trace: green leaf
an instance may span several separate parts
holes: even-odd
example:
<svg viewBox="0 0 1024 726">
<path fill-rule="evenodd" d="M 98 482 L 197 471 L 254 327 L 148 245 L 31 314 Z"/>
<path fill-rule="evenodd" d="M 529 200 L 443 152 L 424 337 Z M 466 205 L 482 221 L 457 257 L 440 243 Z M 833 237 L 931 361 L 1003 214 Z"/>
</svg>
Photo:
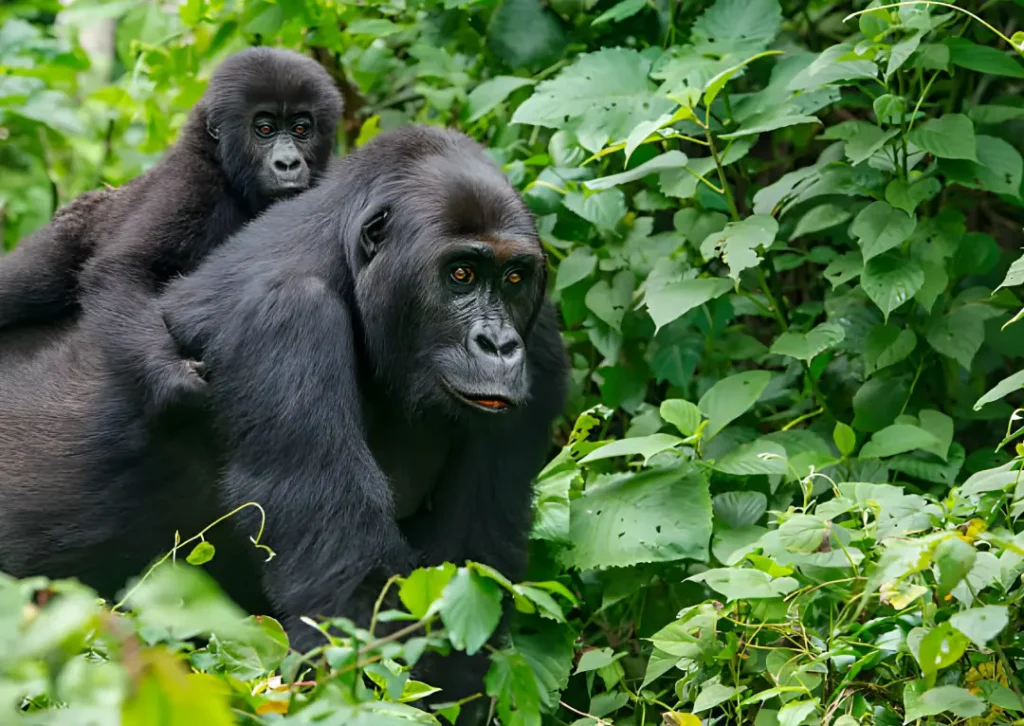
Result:
<svg viewBox="0 0 1024 726">
<path fill-rule="evenodd" d="M 818 325 L 807 333 L 785 332 L 777 339 L 770 349 L 771 354 L 784 355 L 808 362 L 819 354 L 838 345 L 845 337 L 844 329 L 837 323 L 826 322 Z"/>
<path fill-rule="evenodd" d="M 952 64 L 967 69 L 986 74 L 1011 77 L 1020 79 L 1024 78 L 1024 66 L 1018 56 L 1009 54 L 992 47 L 977 44 L 965 38 L 951 37 L 946 39 L 945 43 L 950 50 Z"/>
<path fill-rule="evenodd" d="M 511 68 L 516 69 L 547 64 L 556 61 L 564 52 L 569 39 L 556 15 L 547 8 L 547 4 L 539 0 L 503 0 L 492 15 L 487 31 L 487 42 L 493 53 Z"/>
<path fill-rule="evenodd" d="M 847 252 L 829 263 L 823 274 L 830 283 L 833 289 L 861 275 L 864 267 L 862 256 L 859 252 Z"/>
<path fill-rule="evenodd" d="M 983 649 L 1004 630 L 1009 623 L 1008 610 L 1006 606 L 993 606 L 988 606 L 973 608 L 954 614 L 949 621 L 951 625 L 972 641 L 978 648 Z"/>
<path fill-rule="evenodd" d="M 653 456 L 681 444 L 683 440 L 675 436 L 667 434 L 658 433 L 649 436 L 621 439 L 599 447 L 580 460 L 580 464 L 621 456 L 643 456 L 645 464 Z"/>
<path fill-rule="evenodd" d="M 890 313 L 912 298 L 925 282 L 925 275 L 919 264 L 912 260 L 905 259 L 892 254 L 885 254 L 869 261 L 865 266 L 861 276 L 861 283 L 868 296 L 881 310 L 887 322 Z"/>
<path fill-rule="evenodd" d="M 712 683 L 705 686 L 696 697 L 692 710 L 693 713 L 699 713 L 710 709 L 734 697 L 745 689 L 741 687 L 732 687 L 723 685 L 719 683 Z"/>
<path fill-rule="evenodd" d="M 892 423 L 901 412 L 909 391 L 907 384 L 899 379 L 873 378 L 865 382 L 858 390 L 853 399 L 855 416 L 852 426 L 858 430 L 872 432 L 880 430 Z"/>
<path fill-rule="evenodd" d="M 818 550 L 829 535 L 829 525 L 818 517 L 804 514 L 794 514 L 783 522 L 777 531 L 779 541 L 787 551 L 794 552 L 810 553 Z"/>
<path fill-rule="evenodd" d="M 996 288 L 997 290 L 1005 287 L 1016 286 L 1024 284 L 1024 254 L 1011 264 L 1002 283 Z"/>
<path fill-rule="evenodd" d="M 833 431 L 833 440 L 842 456 L 849 457 L 854 451 L 856 447 L 856 435 L 853 429 L 845 423 L 837 422 Z"/>
<path fill-rule="evenodd" d="M 1010 394 L 1021 389 L 1024 385 L 1024 369 L 1005 378 L 978 400 L 974 405 L 974 410 L 979 410 L 987 404 L 1001 399 Z"/>
<path fill-rule="evenodd" d="M 674 426 L 685 436 L 692 436 L 697 430 L 702 420 L 702 415 L 699 408 L 694 404 L 683 399 L 668 399 L 661 403 L 659 413 L 662 420 Z"/>
<path fill-rule="evenodd" d="M 456 567 L 449 562 L 439 566 L 414 570 L 410 575 L 403 580 L 399 589 L 399 598 L 407 610 L 417 619 L 422 619 L 434 608 L 439 607 L 437 602 L 441 597 L 444 590 L 456 573 Z"/>
<path fill-rule="evenodd" d="M 648 161 L 633 168 L 620 173 L 584 182 L 585 186 L 592 190 L 598 190 L 607 189 L 640 179 L 649 174 L 655 173 L 669 169 L 677 168 L 686 166 L 688 161 L 686 154 L 676 150 L 671 150 L 653 158 Z"/>
<path fill-rule="evenodd" d="M 973 546 L 957 535 L 951 535 L 937 544 L 932 557 L 938 572 L 939 595 L 943 596 L 951 590 L 962 580 L 966 577 L 974 565 L 977 555 L 977 551 Z"/>
<path fill-rule="evenodd" d="M 873 124 L 865 123 L 857 125 L 855 133 L 846 141 L 845 153 L 851 165 L 856 165 L 868 160 L 884 147 L 887 142 L 899 135 L 899 129 L 890 129 L 886 131 Z"/>
<path fill-rule="evenodd" d="M 885 94 L 875 99 L 872 104 L 873 110 L 879 123 L 890 124 L 900 124 L 906 112 L 906 102 L 903 97 L 890 94 Z"/>
<path fill-rule="evenodd" d="M 891 181 L 887 186 L 885 192 L 885 200 L 895 208 L 905 211 L 908 215 L 913 215 L 917 207 L 922 203 L 931 199 L 941 191 L 942 185 L 936 178 L 925 178 L 908 185 L 905 181 L 898 179 Z"/>
<path fill-rule="evenodd" d="M 469 114 L 469 122 L 477 121 L 499 105 L 515 91 L 525 86 L 533 85 L 533 79 L 510 76 L 497 76 L 480 84 L 469 93 L 467 99 Z"/>
<path fill-rule="evenodd" d="M 649 313 L 656 326 L 656 330 L 672 322 L 690 310 L 724 294 L 733 288 L 733 283 L 724 278 L 700 278 L 676 281 L 646 292 L 645 301 Z"/>
<path fill-rule="evenodd" d="M 909 142 L 941 159 L 962 159 L 977 161 L 976 150 L 976 143 L 973 124 L 969 118 L 962 114 L 946 114 L 938 118 L 926 121 L 909 133 Z"/>
<path fill-rule="evenodd" d="M 215 548 L 213 544 L 205 540 L 198 543 L 188 555 L 185 560 L 190 564 L 196 566 L 200 566 L 207 563 L 212 560 L 215 554 Z"/>
<path fill-rule="evenodd" d="M 867 372 L 871 373 L 885 368 L 906 359 L 915 349 L 917 342 L 917 336 L 908 328 L 901 328 L 891 325 L 877 325 L 871 330 L 866 339 L 864 347 L 864 358 L 867 365 Z"/>
<path fill-rule="evenodd" d="M 912 235 L 916 226 L 916 220 L 902 211 L 895 209 L 885 202 L 878 201 L 871 204 L 863 209 L 855 218 L 851 227 L 851 234 L 857 239 L 862 252 L 862 257 L 865 262 L 902 244 Z"/>
<path fill-rule="evenodd" d="M 440 615 L 448 636 L 454 646 L 470 655 L 480 650 L 497 627 L 501 617 L 501 591 L 494 581 L 483 577 L 466 568 L 460 568 L 448 584 L 444 587 Z"/>
<path fill-rule="evenodd" d="M 605 280 L 600 280 L 589 289 L 585 297 L 585 304 L 596 316 L 615 330 L 621 332 L 621 324 L 626 311 L 631 304 L 634 280 L 632 271 L 623 270 L 617 273 L 610 284 Z"/>
<path fill-rule="evenodd" d="M 612 664 L 626 655 L 626 653 L 615 654 L 611 648 L 597 648 L 587 651 L 581 655 L 574 673 L 575 674 L 598 670 Z"/>
<path fill-rule="evenodd" d="M 1016 693 L 1000 683 L 994 681 L 982 680 L 977 683 L 987 701 L 994 706 L 1010 711 L 1020 712 L 1024 711 L 1024 705 Z M 1020 39 L 1024 44 L 1024 36 Z"/>
<path fill-rule="evenodd" d="M 616 227 L 625 215 L 627 211 L 624 195 L 620 189 L 608 189 L 587 195 L 577 192 L 571 192 L 562 197 L 562 204 L 569 210 L 595 225 L 598 229 L 604 232 L 614 231 Z"/>
<path fill-rule="evenodd" d="M 597 264 L 597 258 L 591 249 L 587 247 L 576 247 L 559 263 L 554 286 L 556 291 L 564 290 L 572 285 L 585 279 L 593 273 Z"/>
<path fill-rule="evenodd" d="M 938 352 L 959 362 L 964 369 L 970 371 L 973 359 L 984 341 L 984 322 L 996 314 L 993 308 L 983 304 L 967 304 L 953 310 L 935 321 L 928 329 L 926 338 L 929 344 Z"/>
<path fill-rule="evenodd" d="M 798 701 L 788 703 L 779 710 L 778 719 L 779 726 L 800 726 L 805 723 L 810 716 L 817 710 L 819 699 L 814 699 Z"/>
<path fill-rule="evenodd" d="M 689 581 L 702 582 L 712 589 L 726 597 L 728 601 L 752 599 L 760 599 L 780 597 L 797 589 L 799 585 L 795 579 L 787 576 L 773 579 L 768 573 L 756 569 L 735 567 L 727 568 L 710 569 L 688 578 Z"/>
<path fill-rule="evenodd" d="M 736 374 L 719 381 L 704 394 L 698 403 L 698 407 L 709 419 L 704 438 L 708 441 L 735 419 L 742 415 L 754 405 L 772 378 L 771 372 L 754 370 Z"/>
<path fill-rule="evenodd" d="M 978 135 L 976 145 L 978 161 L 945 160 L 939 165 L 949 179 L 965 187 L 987 191 L 997 194 L 1004 194 L 1014 197 L 1019 197 L 1024 169 L 1024 159 L 1015 147 L 1003 139 L 990 136 Z"/>
<path fill-rule="evenodd" d="M 349 34 L 354 35 L 366 35 L 376 37 L 384 37 L 394 34 L 403 30 L 402 27 L 386 19 L 380 18 L 361 18 L 353 21 L 347 25 L 346 29 Z"/>
<path fill-rule="evenodd" d="M 224 671 L 241 680 L 252 680 L 273 672 L 280 666 L 289 652 L 289 640 L 283 628 L 276 619 L 266 616 L 251 616 L 246 620 L 254 626 L 245 638 L 230 638 L 223 640 L 214 639 L 215 648 L 211 648 Z"/>
<path fill-rule="evenodd" d="M 903 723 L 908 724 L 919 719 L 949 711 L 961 718 L 970 718 L 979 716 L 985 712 L 985 706 L 984 701 L 963 688 L 952 686 L 942 686 L 928 690 L 911 703 L 907 703 L 907 694 L 905 690 L 905 707 L 906 713 Z M 907 689 L 911 689 L 909 683 Z"/>
<path fill-rule="evenodd" d="M 571 539 L 574 547 L 563 556 L 564 564 L 583 570 L 610 567 L 625 567 L 646 562 L 667 562 L 686 558 L 707 561 L 712 519 L 712 510 L 707 478 L 703 473 L 688 466 L 647 470 L 632 476 L 621 477 L 598 487 L 590 488 L 571 503 Z"/>
<path fill-rule="evenodd" d="M 487 695 L 497 699 L 497 710 L 503 723 L 514 724 L 535 724 L 539 726 L 540 722 L 541 693 L 538 681 L 530 664 L 522 654 L 512 649 L 496 653 L 491 656 L 492 664 L 484 679 Z M 533 722 L 515 719 L 515 713 L 534 714 L 538 717 Z"/>
<path fill-rule="evenodd" d="M 610 48 L 578 56 L 572 65 L 562 71 L 554 78 L 538 84 L 533 95 L 517 108 L 511 122 L 565 129 L 572 121 L 581 120 L 577 133 L 586 150 L 598 152 L 609 139 L 624 139 L 640 122 L 654 119 L 673 110 L 674 104 L 666 98 L 655 95 L 648 77 L 650 62 L 638 52 L 623 48 Z"/>
<path fill-rule="evenodd" d="M 894 424 L 875 433 L 871 440 L 863 446 L 859 454 L 860 458 L 883 458 L 918 449 L 925 449 L 934 448 L 939 442 L 933 434 L 917 426 L 902 424 Z"/>
<path fill-rule="evenodd" d="M 716 0 L 694 23 L 692 29 L 692 39 L 699 53 L 719 55 L 749 55 L 765 49 L 775 38 L 781 25 L 782 17 L 781 8 L 777 0 Z"/>
<path fill-rule="evenodd" d="M 230 639 L 247 640 L 251 634 L 252 622 L 246 620 L 246 614 L 222 592 L 214 580 L 203 569 L 166 564 L 157 567 L 130 595 L 128 603 L 137 614 L 139 622 L 146 627 L 169 630 L 174 637 L 184 639 L 211 633 L 223 640 Z"/>
<path fill-rule="evenodd" d="M 778 231 L 778 223 L 773 217 L 766 215 L 753 215 L 740 222 L 731 222 L 720 232 L 709 235 L 701 244 L 701 254 L 705 259 L 710 260 L 720 255 L 729 267 L 729 276 L 738 281 L 740 273 L 744 270 L 757 266 L 761 259 L 758 248 L 766 249 L 770 247 Z"/>
<path fill-rule="evenodd" d="M 755 491 L 733 491 L 716 495 L 713 499 L 713 508 L 715 516 L 733 528 L 739 528 L 756 524 L 767 511 L 767 497 L 763 493 Z"/>
<path fill-rule="evenodd" d="M 617 22 L 633 16 L 647 6 L 647 0 L 623 0 L 607 10 L 591 22 L 591 26 L 595 26 L 610 22 Z"/>
<path fill-rule="evenodd" d="M 788 472 L 786 452 L 784 448 L 778 444 L 763 438 L 733 448 L 713 462 L 713 468 L 717 471 L 738 476 L 747 476 L 781 474 Z"/>
<path fill-rule="evenodd" d="M 923 672 L 927 677 L 956 663 L 964 653 L 969 642 L 967 638 L 947 622 L 930 630 L 921 641 L 917 656 Z"/>
</svg>

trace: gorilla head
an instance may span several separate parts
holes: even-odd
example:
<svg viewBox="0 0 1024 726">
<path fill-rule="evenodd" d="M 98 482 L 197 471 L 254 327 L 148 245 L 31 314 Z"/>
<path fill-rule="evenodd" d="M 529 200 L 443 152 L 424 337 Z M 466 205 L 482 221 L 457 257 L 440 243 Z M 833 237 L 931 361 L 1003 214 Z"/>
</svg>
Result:
<svg viewBox="0 0 1024 726">
<path fill-rule="evenodd" d="M 307 189 L 326 166 L 334 145 L 334 135 L 342 104 L 341 97 L 328 75 L 311 58 L 279 49 L 261 47 L 247 49 L 229 57 L 215 71 L 200 107 L 205 111 L 207 131 L 217 141 L 219 161 L 233 188 L 245 191 L 250 204 L 259 209 L 275 199 Z"/>
<path fill-rule="evenodd" d="M 392 138 L 391 142 L 410 140 L 418 153 L 406 153 L 403 173 L 384 180 L 368 191 L 368 202 L 360 217 L 351 221 L 359 226 L 359 234 L 346 234 L 347 240 L 358 240 L 349 262 L 355 276 L 355 303 L 363 324 L 371 364 L 387 388 L 403 392 L 412 410 L 443 408 L 454 414 L 469 408 L 491 414 L 511 411 L 524 403 L 530 386 L 524 343 L 545 294 L 546 260 L 530 213 L 499 170 L 486 158 L 479 147 L 453 150 L 452 143 L 468 147 L 473 143 L 461 136 L 439 136 L 422 131 Z"/>
</svg>

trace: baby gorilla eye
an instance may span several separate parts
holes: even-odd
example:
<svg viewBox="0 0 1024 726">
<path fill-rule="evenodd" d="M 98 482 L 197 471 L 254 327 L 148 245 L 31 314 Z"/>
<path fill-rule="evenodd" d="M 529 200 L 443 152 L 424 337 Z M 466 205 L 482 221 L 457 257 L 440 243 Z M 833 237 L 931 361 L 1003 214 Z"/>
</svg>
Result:
<svg viewBox="0 0 1024 726">
<path fill-rule="evenodd" d="M 293 128 L 293 133 L 301 137 L 308 135 L 309 128 L 306 124 L 302 123 L 298 123 Z"/>
<path fill-rule="evenodd" d="M 256 125 L 256 132 L 262 136 L 268 136 L 272 135 L 274 131 L 274 127 L 270 124 L 266 122 L 261 122 Z"/>
<path fill-rule="evenodd" d="M 520 272 L 516 271 L 511 271 L 506 277 L 506 279 L 509 283 L 514 285 L 520 283 L 522 280 L 522 276 Z"/>
<path fill-rule="evenodd" d="M 473 281 L 474 277 L 474 272 L 470 267 L 464 266 L 458 266 L 451 273 L 451 278 L 455 281 L 459 283 L 467 284 Z"/>
</svg>

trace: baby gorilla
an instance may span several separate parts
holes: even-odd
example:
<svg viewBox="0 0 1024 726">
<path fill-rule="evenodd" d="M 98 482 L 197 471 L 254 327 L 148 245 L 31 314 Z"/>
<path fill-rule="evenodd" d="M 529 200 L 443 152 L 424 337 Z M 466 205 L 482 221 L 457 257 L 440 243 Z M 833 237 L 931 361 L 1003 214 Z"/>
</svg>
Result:
<svg viewBox="0 0 1024 726">
<path fill-rule="evenodd" d="M 0 261 L 0 331 L 25 324 L 59 325 L 80 309 L 82 326 L 90 329 L 123 379 L 140 384 L 147 411 L 154 414 L 172 403 L 200 394 L 204 386 L 194 361 L 183 361 L 153 300 L 168 281 L 193 270 L 206 254 L 277 199 L 289 196 L 314 185 L 330 160 L 343 100 L 326 71 L 310 58 L 280 49 L 252 48 L 231 56 L 214 72 L 207 90 L 187 119 L 179 140 L 151 170 L 120 188 L 87 192 L 56 213 L 50 224 L 26 239 Z"/>
</svg>

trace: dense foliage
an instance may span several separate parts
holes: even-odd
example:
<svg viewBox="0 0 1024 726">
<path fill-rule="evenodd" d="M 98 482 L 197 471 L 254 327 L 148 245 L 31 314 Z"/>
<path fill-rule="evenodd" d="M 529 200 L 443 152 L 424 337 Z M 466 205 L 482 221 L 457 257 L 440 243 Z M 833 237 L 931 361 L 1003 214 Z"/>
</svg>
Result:
<svg viewBox="0 0 1024 726">
<path fill-rule="evenodd" d="M 309 51 L 333 73 L 348 102 L 339 150 L 358 146 L 382 130 L 413 121 L 456 126 L 484 142 L 537 214 L 573 366 L 573 397 L 538 485 L 530 583 L 512 583 L 480 564 L 458 563 L 396 579 L 404 612 L 379 612 L 379 619 L 408 619 L 405 642 L 352 628 L 309 654 L 290 653 L 279 625 L 267 617 L 244 619 L 199 569 L 171 565 L 174 558 L 201 565 L 216 554 L 201 534 L 186 533 L 167 559 L 111 606 L 74 582 L 0 580 L 0 722 L 33 724 L 378 724 L 447 722 L 458 705 L 430 714 L 410 705 L 432 689 L 407 674 L 424 650 L 484 649 L 506 599 L 517 612 L 509 643 L 493 651 L 486 696 L 503 724 L 780 724 L 1019 723 L 1023 716 L 1024 446 L 1020 445 L 1024 339 L 1019 292 L 1024 280 L 1024 37 L 1022 0 L 851 4 L 811 0 L 402 0 L 345 4 L 327 0 L 186 0 L 180 4 L 115 0 L 14 0 L 0 7 L 0 207 L 6 248 L 46 221 L 56 206 L 101 183 L 117 185 L 146 169 L 171 141 L 217 60 L 246 44 L 271 44 Z M 116 20 L 112 55 L 82 49 L 82 31 Z"/>
</svg>

